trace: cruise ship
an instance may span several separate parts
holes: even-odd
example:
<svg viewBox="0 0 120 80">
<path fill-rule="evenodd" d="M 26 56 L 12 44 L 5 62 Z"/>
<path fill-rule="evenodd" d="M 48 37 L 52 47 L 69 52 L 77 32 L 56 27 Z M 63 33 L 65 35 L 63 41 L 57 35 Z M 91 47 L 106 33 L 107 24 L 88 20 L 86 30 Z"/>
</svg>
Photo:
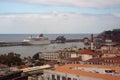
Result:
<svg viewBox="0 0 120 80">
<path fill-rule="evenodd" d="M 31 36 L 24 40 L 22 41 L 26 42 L 31 45 L 41 45 L 50 44 L 50 40 L 46 37 L 43 36 L 43 34 L 38 35 L 40 36 L 34 37 Z"/>
</svg>

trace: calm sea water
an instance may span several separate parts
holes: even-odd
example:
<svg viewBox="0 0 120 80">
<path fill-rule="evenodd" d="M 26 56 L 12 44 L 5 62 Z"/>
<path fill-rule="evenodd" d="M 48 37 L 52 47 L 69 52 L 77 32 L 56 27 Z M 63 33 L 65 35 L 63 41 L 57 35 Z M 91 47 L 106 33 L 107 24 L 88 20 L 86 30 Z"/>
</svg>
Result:
<svg viewBox="0 0 120 80">
<path fill-rule="evenodd" d="M 13 52 L 21 54 L 21 57 L 29 56 L 33 56 L 35 53 L 40 52 L 51 52 L 59 50 L 61 48 L 67 48 L 75 46 L 77 46 L 77 48 L 83 48 L 85 47 L 83 43 L 81 42 L 71 42 L 73 43 L 58 44 L 40 45 L 42 46 L 14 46 L 4 47 L 0 47 L 0 54 L 9 53 L 9 52 Z M 0 41 L 19 42 L 23 41 L 24 39 L 32 35 L 32 36 L 36 36 L 39 34 L 0 34 Z M 90 38 L 90 34 L 45 34 L 44 36 L 48 37 L 50 40 L 54 40 L 57 36 L 64 35 L 65 38 L 70 39 L 80 39 L 86 37 Z"/>
</svg>

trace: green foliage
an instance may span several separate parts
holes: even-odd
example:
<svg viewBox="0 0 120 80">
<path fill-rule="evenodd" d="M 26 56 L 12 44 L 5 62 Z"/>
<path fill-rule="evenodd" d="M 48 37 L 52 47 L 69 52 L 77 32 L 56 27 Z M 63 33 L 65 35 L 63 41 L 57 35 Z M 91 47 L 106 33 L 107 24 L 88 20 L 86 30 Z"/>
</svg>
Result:
<svg viewBox="0 0 120 80">
<path fill-rule="evenodd" d="M 115 29 L 111 31 L 107 30 L 109 31 L 105 31 L 98 35 L 98 37 L 102 38 L 104 40 L 110 39 L 114 42 L 116 42 L 120 43 L 120 36 L 119 38 L 120 34 L 120 29 Z"/>
<path fill-rule="evenodd" d="M 78 50 L 82 50 L 80 47 Z"/>
<path fill-rule="evenodd" d="M 9 66 L 17 65 L 21 65 L 22 61 L 20 57 L 20 54 L 14 53 L 15 52 L 11 52 L 7 54 L 1 54 L 0 57 L 0 63 L 5 64 Z"/>
<path fill-rule="evenodd" d="M 32 76 L 32 75 L 26 72 L 27 73 L 22 74 L 25 76 Z"/>
<path fill-rule="evenodd" d="M 37 53 L 34 55 L 33 54 L 33 59 L 36 60 L 40 59 L 39 58 L 39 52 Z"/>
</svg>

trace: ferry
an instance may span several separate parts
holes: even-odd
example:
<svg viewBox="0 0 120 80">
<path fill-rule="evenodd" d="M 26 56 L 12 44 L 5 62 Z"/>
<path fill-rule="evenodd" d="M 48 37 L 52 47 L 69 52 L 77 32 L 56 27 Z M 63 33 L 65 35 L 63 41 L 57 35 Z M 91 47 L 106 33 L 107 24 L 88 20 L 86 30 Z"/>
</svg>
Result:
<svg viewBox="0 0 120 80">
<path fill-rule="evenodd" d="M 34 37 L 31 36 L 24 40 L 22 41 L 26 42 L 31 45 L 41 45 L 50 44 L 51 43 L 49 39 L 48 38 L 43 36 L 43 34 L 38 35 L 40 36 Z"/>
</svg>

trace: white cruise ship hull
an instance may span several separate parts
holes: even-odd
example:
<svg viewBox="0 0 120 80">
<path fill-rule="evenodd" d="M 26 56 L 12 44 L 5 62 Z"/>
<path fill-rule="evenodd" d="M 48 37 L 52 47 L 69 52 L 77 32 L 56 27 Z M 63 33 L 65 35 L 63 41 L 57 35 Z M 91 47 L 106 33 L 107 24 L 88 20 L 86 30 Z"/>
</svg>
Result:
<svg viewBox="0 0 120 80">
<path fill-rule="evenodd" d="M 49 40 L 46 40 L 42 41 L 28 41 L 29 44 L 34 45 L 41 45 L 50 44 L 50 41 Z"/>
<path fill-rule="evenodd" d="M 49 39 L 45 37 L 43 37 L 43 35 L 38 36 L 40 37 L 32 37 L 32 36 L 27 38 L 27 39 L 24 40 L 24 42 L 26 42 L 31 45 L 41 45 L 50 44 L 51 43 Z"/>
<path fill-rule="evenodd" d="M 50 40 L 37 41 L 31 41 L 33 40 L 29 41 L 25 40 L 23 41 L 26 42 L 31 45 L 43 45 L 50 44 Z"/>
</svg>

